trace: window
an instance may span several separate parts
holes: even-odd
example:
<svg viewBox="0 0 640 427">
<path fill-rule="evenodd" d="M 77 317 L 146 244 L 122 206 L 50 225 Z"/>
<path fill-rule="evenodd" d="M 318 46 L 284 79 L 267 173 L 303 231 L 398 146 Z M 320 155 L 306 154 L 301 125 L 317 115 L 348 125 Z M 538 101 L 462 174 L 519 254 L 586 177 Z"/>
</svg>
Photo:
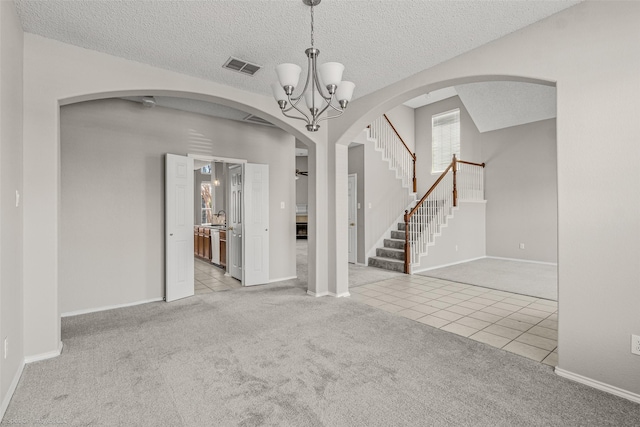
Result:
<svg viewBox="0 0 640 427">
<path fill-rule="evenodd" d="M 212 186 L 210 182 L 201 182 L 201 224 L 212 223 L 213 218 L 212 205 Z"/>
<path fill-rule="evenodd" d="M 458 159 L 460 156 L 460 111 L 458 109 L 432 116 L 432 173 L 436 173 L 443 172 L 452 161 L 452 156 L 455 154 Z"/>
</svg>

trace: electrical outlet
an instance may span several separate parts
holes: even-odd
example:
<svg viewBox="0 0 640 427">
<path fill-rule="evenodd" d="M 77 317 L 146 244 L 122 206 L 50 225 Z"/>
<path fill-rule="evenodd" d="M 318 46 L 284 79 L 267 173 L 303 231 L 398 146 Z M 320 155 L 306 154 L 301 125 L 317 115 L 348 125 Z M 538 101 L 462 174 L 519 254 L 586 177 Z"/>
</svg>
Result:
<svg viewBox="0 0 640 427">
<path fill-rule="evenodd" d="M 5 337 L 4 342 L 4 359 L 7 359 L 8 355 L 8 339 L 9 338 Z"/>
<path fill-rule="evenodd" d="M 285 209 L 285 202 L 281 202 L 280 207 L 281 209 Z"/>
<path fill-rule="evenodd" d="M 631 350 L 632 354 L 639 355 L 640 355 L 640 336 L 638 335 L 631 335 Z"/>
<path fill-rule="evenodd" d="M 524 243 L 520 243 L 519 245 L 519 249 L 525 249 L 525 245 Z"/>
<path fill-rule="evenodd" d="M 458 245 L 455 245 L 455 251 L 458 251 Z"/>
</svg>

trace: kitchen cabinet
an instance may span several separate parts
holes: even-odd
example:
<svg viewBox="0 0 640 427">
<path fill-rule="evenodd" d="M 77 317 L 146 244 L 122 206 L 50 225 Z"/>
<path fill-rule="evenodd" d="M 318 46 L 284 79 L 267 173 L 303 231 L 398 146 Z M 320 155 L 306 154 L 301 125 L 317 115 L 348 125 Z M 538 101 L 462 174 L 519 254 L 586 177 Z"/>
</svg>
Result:
<svg viewBox="0 0 640 427">
<path fill-rule="evenodd" d="M 210 261 L 211 259 L 211 234 L 210 228 L 198 226 L 194 226 L 194 255 L 200 258 Z"/>
</svg>

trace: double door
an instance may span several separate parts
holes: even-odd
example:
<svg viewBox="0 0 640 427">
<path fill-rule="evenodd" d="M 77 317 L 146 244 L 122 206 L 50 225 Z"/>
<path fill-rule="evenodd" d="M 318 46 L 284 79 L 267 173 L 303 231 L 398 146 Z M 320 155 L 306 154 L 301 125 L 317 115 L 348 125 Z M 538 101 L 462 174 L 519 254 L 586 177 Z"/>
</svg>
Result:
<svg viewBox="0 0 640 427">
<path fill-rule="evenodd" d="M 229 200 L 233 201 L 235 196 L 235 204 L 231 203 L 228 222 L 229 230 L 226 237 L 229 257 L 228 264 L 233 264 L 235 269 L 231 274 L 240 280 L 244 286 L 269 283 L 269 169 L 267 165 L 245 163 L 229 169 L 236 173 L 236 184 L 229 186 Z M 193 238 L 193 221 L 194 201 L 193 180 L 194 160 L 190 157 L 166 154 L 165 201 L 165 266 L 166 270 L 165 299 L 170 301 L 194 295 L 194 254 L 198 240 Z"/>
</svg>

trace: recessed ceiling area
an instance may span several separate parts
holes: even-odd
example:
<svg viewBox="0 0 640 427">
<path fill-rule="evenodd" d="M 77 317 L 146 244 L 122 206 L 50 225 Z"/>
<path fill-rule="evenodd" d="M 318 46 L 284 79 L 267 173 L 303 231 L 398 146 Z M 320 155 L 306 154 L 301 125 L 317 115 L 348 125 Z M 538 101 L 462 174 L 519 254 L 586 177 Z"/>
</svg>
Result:
<svg viewBox="0 0 640 427">
<path fill-rule="evenodd" d="M 458 96 L 481 133 L 534 122 L 556 117 L 556 90 L 554 86 L 512 81 L 491 81 L 474 83 L 445 88 L 422 95 L 406 102 L 403 105 L 413 108 L 419 108 L 454 96 Z"/>
</svg>

